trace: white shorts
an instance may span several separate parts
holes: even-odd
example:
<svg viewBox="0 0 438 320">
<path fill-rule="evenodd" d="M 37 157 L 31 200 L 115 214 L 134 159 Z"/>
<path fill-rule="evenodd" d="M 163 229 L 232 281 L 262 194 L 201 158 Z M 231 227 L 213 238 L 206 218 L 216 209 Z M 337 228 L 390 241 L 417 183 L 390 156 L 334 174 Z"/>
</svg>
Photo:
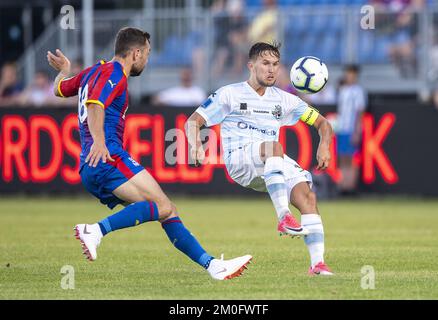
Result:
<svg viewBox="0 0 438 320">
<path fill-rule="evenodd" d="M 264 180 L 264 163 L 260 156 L 260 146 L 264 141 L 260 141 L 254 143 L 248 144 L 232 151 L 224 152 L 224 161 L 228 172 L 231 178 L 237 183 L 247 188 L 250 188 L 260 192 L 267 192 L 266 186 Z M 300 182 L 308 182 L 311 188 L 312 186 L 312 177 L 310 173 L 299 166 L 296 161 L 284 154 L 284 174 L 289 196 L 293 188 Z"/>
</svg>

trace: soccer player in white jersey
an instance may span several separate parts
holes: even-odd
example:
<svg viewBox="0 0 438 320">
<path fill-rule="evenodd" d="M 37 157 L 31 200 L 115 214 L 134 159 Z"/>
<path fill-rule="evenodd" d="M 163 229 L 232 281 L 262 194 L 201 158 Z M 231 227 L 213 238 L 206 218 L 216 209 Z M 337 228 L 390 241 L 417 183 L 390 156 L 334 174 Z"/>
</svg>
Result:
<svg viewBox="0 0 438 320">
<path fill-rule="evenodd" d="M 186 131 L 190 148 L 190 156 L 199 164 L 205 160 L 205 154 L 200 135 L 200 127 L 221 124 L 221 135 L 224 161 L 229 174 L 233 180 L 244 187 L 263 192 L 268 192 L 275 208 L 278 219 L 277 230 L 282 234 L 288 234 L 292 236 L 303 236 L 309 251 L 311 260 L 309 275 L 333 275 L 324 261 L 324 233 L 322 221 L 317 206 L 316 194 L 311 190 L 312 180 L 311 174 L 299 166 L 295 161 L 284 154 L 282 146 L 278 141 L 280 126 L 293 125 L 300 120 L 317 128 L 320 137 L 320 141 L 316 156 L 319 169 L 325 169 L 329 166 L 330 156 L 329 147 L 332 139 L 333 131 L 328 121 L 313 108 L 296 96 L 274 87 L 279 72 L 280 58 L 279 45 L 259 42 L 250 48 L 248 66 L 251 75 L 247 81 L 222 87 L 214 93 L 191 115 L 186 124 Z M 289 203 L 296 207 L 301 212 L 301 225 L 291 213 Z"/>
<path fill-rule="evenodd" d="M 360 145 L 362 133 L 362 126 L 361 124 L 363 113 L 366 109 L 367 99 L 364 89 L 358 82 L 360 68 L 356 65 L 347 65 L 344 72 L 343 83 L 340 87 L 338 98 L 336 131 L 337 137 L 337 148 L 339 159 L 339 167 L 342 173 L 342 178 L 339 184 L 339 188 L 342 194 L 347 195 L 355 195 L 357 185 L 359 178 L 359 169 L 353 160 L 355 154 L 358 150 Z"/>
</svg>

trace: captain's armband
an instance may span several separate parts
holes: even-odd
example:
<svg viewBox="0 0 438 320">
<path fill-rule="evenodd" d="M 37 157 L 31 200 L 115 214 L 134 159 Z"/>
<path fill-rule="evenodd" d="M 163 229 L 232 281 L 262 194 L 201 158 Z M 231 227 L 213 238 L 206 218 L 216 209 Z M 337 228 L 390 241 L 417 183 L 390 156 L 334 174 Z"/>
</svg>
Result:
<svg viewBox="0 0 438 320">
<path fill-rule="evenodd" d="M 318 117 L 319 113 L 316 109 L 312 107 L 308 107 L 301 117 L 300 116 L 300 120 L 304 122 L 309 125 L 313 125 Z"/>
</svg>

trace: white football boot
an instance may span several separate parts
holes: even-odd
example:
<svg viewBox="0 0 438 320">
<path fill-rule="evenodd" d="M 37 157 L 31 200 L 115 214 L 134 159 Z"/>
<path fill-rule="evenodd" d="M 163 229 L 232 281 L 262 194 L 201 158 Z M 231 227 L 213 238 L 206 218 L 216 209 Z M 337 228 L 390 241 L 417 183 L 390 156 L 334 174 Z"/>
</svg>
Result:
<svg viewBox="0 0 438 320">
<path fill-rule="evenodd" d="M 96 222 L 96 224 L 80 224 L 76 225 L 74 229 L 75 231 L 75 235 L 76 239 L 80 240 L 84 254 L 88 260 L 92 261 L 96 260 L 97 256 L 97 249 L 103 236 L 99 226 Z"/>
<path fill-rule="evenodd" d="M 229 260 L 223 260 L 223 255 L 221 255 L 221 259 L 213 259 L 210 264 L 207 270 L 213 279 L 218 280 L 222 280 L 231 279 L 238 276 L 242 275 L 244 270 L 247 269 L 247 264 L 251 263 L 252 257 L 251 255 L 247 255 L 239 257 Z"/>
</svg>

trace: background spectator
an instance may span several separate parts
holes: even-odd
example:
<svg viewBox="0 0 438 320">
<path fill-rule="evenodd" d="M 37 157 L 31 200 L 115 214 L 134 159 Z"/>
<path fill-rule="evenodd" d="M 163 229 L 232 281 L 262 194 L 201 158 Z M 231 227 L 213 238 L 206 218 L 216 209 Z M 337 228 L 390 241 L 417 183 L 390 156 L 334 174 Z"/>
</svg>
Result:
<svg viewBox="0 0 438 320">
<path fill-rule="evenodd" d="M 337 142 L 339 161 L 339 166 L 342 173 L 342 178 L 339 184 L 340 191 L 344 194 L 350 194 L 355 193 L 359 176 L 359 167 L 354 163 L 353 158 L 360 144 L 362 135 L 362 128 L 361 124 L 362 114 L 366 108 L 367 100 L 364 89 L 358 83 L 359 67 L 355 65 L 350 65 L 346 67 L 339 91 L 337 111 L 337 122 L 336 126 Z"/>
<path fill-rule="evenodd" d="M 270 43 L 278 39 L 277 30 L 278 19 L 277 15 L 278 11 L 276 0 L 263 0 L 264 7 L 259 15 L 257 15 L 250 26 L 248 33 L 248 37 L 251 44 L 258 42 L 266 42 Z"/>
<path fill-rule="evenodd" d="M 244 11 L 244 5 L 242 0 L 229 0 L 227 4 L 227 11 L 229 15 L 228 30 L 228 39 L 230 46 L 231 54 L 232 72 L 236 75 L 240 74 L 243 70 L 246 64 L 248 51 L 250 46 L 249 45 L 247 37 L 247 27 L 248 27 L 246 19 L 243 15 Z"/>
<path fill-rule="evenodd" d="M 53 93 L 53 83 L 50 82 L 49 77 L 47 73 L 43 71 L 39 71 L 35 73 L 35 75 L 32 84 L 27 87 L 20 95 L 18 99 L 20 104 L 24 106 L 28 106 L 43 107 L 60 103 L 59 98 L 55 97 Z"/>
<path fill-rule="evenodd" d="M 215 78 L 221 75 L 223 71 L 228 55 L 227 27 L 228 18 L 226 12 L 225 8 L 226 0 L 217 0 L 212 4 L 211 10 L 213 18 L 214 28 L 214 37 L 215 51 L 213 57 L 213 63 L 212 73 Z"/>
<path fill-rule="evenodd" d="M 17 102 L 18 94 L 23 90 L 23 86 L 18 80 L 16 63 L 12 62 L 8 62 L 3 65 L 1 69 L 0 76 L 0 106 L 12 105 Z"/>
<path fill-rule="evenodd" d="M 193 84 L 193 76 L 191 68 L 183 68 L 180 73 L 180 84 L 181 85 L 164 90 L 153 97 L 152 102 L 155 105 L 163 105 L 181 107 L 194 107 L 199 105 L 206 100 L 206 94 L 204 90 L 198 86 Z"/>
<path fill-rule="evenodd" d="M 247 58 L 248 45 L 247 36 L 247 22 L 243 15 L 244 11 L 244 3 L 240 0 L 231 0 L 227 1 L 216 1 L 212 7 L 212 11 L 214 15 L 215 33 L 215 41 L 216 47 L 213 59 L 214 63 L 212 73 L 214 77 L 219 77 L 227 66 L 231 65 L 233 74 L 239 74 L 243 71 Z"/>
<path fill-rule="evenodd" d="M 421 9 L 425 5 L 424 0 L 372 0 L 371 3 L 376 7 L 377 11 L 384 10 L 385 14 L 381 16 L 377 15 L 377 25 L 376 29 L 387 34 L 389 42 L 388 50 L 388 54 L 392 62 L 397 66 L 400 71 L 402 76 L 407 77 L 412 77 L 416 75 L 416 60 L 415 53 L 417 29 L 417 21 L 415 12 Z M 389 11 L 391 13 L 389 17 L 386 13 Z"/>
</svg>

